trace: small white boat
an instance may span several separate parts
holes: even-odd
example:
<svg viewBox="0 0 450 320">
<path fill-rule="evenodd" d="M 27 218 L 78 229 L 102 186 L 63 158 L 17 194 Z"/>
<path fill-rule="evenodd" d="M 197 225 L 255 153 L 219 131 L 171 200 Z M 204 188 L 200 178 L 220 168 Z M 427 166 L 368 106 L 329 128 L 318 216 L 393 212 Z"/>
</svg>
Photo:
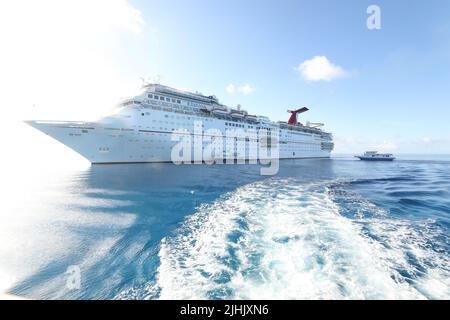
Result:
<svg viewBox="0 0 450 320">
<path fill-rule="evenodd" d="M 394 154 L 386 153 L 380 153 L 376 151 L 367 151 L 362 155 L 356 155 L 355 157 L 359 158 L 360 160 L 369 161 L 392 161 L 396 158 L 392 155 Z"/>
<path fill-rule="evenodd" d="M 218 115 L 227 115 L 229 114 L 229 110 L 225 108 L 217 107 L 216 107 L 212 109 L 212 113 Z"/>
<path fill-rule="evenodd" d="M 232 110 L 230 115 L 235 118 L 244 118 L 245 116 L 245 112 L 237 110 Z"/>
<path fill-rule="evenodd" d="M 255 115 L 247 114 L 246 117 L 246 119 L 253 121 L 257 121 L 258 119 L 257 115 Z"/>
</svg>

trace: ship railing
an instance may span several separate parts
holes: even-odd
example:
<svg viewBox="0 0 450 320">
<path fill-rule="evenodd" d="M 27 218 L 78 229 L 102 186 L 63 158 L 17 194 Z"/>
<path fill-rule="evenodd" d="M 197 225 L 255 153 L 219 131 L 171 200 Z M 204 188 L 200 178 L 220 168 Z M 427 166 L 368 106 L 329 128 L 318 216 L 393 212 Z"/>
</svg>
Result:
<svg viewBox="0 0 450 320">
<path fill-rule="evenodd" d="M 158 92 L 164 93 L 179 97 L 180 98 L 186 98 L 203 102 L 218 102 L 218 99 L 213 97 L 207 96 L 200 94 L 192 93 L 169 87 L 161 85 L 158 85 L 154 88 L 156 88 Z"/>
<path fill-rule="evenodd" d="M 229 116 L 223 116 L 219 117 L 196 111 L 192 111 L 189 107 L 176 108 L 162 107 L 156 105 L 148 104 L 148 103 L 144 106 L 151 109 L 169 112 L 180 113 L 188 115 L 199 116 L 230 121 L 249 124 L 254 125 L 261 125 L 260 121 L 244 121 L 247 119 L 236 119 Z M 298 127 L 290 125 L 279 123 L 278 125 L 280 129 L 287 129 L 305 133 L 316 133 L 328 134 L 319 129 L 313 130 L 307 129 L 303 127 Z"/>
</svg>

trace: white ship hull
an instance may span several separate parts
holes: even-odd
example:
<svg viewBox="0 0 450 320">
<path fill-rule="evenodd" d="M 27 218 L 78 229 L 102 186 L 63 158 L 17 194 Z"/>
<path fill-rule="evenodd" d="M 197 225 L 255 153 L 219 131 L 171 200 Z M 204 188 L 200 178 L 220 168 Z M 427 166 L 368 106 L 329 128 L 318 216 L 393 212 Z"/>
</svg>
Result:
<svg viewBox="0 0 450 320">
<path fill-rule="evenodd" d="M 330 156 L 332 145 L 330 135 L 315 131 L 303 132 L 278 128 L 272 123 L 258 125 L 254 123 L 232 118 L 222 119 L 210 114 L 204 114 L 200 112 L 188 112 L 185 108 L 181 109 L 172 103 L 163 102 L 147 99 L 133 105 L 125 107 L 114 116 L 106 117 L 96 122 L 66 122 L 44 121 L 27 121 L 28 124 L 45 133 L 77 152 L 94 164 L 161 162 L 172 162 L 172 149 L 178 142 L 171 139 L 173 132 L 179 129 L 188 129 L 190 136 L 195 132 L 194 125 L 200 123 L 204 124 L 202 130 L 217 129 L 223 133 L 223 150 L 227 150 L 221 157 L 226 159 L 235 158 L 251 159 L 248 140 L 242 148 L 236 146 L 230 151 L 226 149 L 226 139 L 225 132 L 236 127 L 245 131 L 257 128 L 279 129 L 279 146 L 277 158 L 284 159 L 313 158 L 326 158 Z M 192 150 L 192 160 L 194 160 L 194 150 Z"/>
</svg>

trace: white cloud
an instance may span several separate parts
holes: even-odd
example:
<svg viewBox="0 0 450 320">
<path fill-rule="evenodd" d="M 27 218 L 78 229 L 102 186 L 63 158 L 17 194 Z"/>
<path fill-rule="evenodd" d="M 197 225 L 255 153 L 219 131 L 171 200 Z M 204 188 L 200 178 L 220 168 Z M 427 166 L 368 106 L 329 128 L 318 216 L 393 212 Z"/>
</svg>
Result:
<svg viewBox="0 0 450 320">
<path fill-rule="evenodd" d="M 0 143 L 18 158 L 26 159 L 32 154 L 46 154 L 45 150 L 55 150 L 60 146 L 44 136 L 40 145 L 39 134 L 33 129 L 20 123 L 23 119 L 92 120 L 110 111 L 120 98 L 132 94 L 140 85 L 139 74 L 132 74 L 125 78 L 127 66 L 118 63 L 119 57 L 131 55 L 131 50 L 122 43 L 131 35 L 139 38 L 145 23 L 140 11 L 125 0 L 5 0 L 0 2 L 0 37 L 1 41 L 0 62 L 0 81 L 2 106 L 7 106 L 8 120 L 1 129 L 6 134 L 0 134 Z M 15 140 L 9 139 L 8 132 L 15 132 Z"/>
<path fill-rule="evenodd" d="M 398 147 L 396 143 L 388 141 L 383 141 L 380 143 L 378 143 L 371 146 L 370 149 L 376 150 L 382 152 L 392 152 L 398 149 Z"/>
<path fill-rule="evenodd" d="M 81 119 L 96 117 L 112 106 L 120 96 L 126 95 L 131 86 L 120 76 L 120 66 L 116 65 L 111 54 L 111 47 L 120 47 L 120 42 L 128 35 L 122 31 L 134 34 L 140 33 L 145 23 L 140 11 L 125 0 L 39 0 L 15 0 L 13 1 L 0 1 L 0 39 L 2 39 L 2 49 L 0 61 L 0 85 L 3 89 L 2 100 L 9 100 L 13 110 L 30 110 L 23 108 L 34 105 L 39 116 L 49 118 Z M 17 116 L 29 118 L 29 114 Z M 21 97 L 19 107 L 17 97 Z M 139 83 L 138 76 L 135 83 Z"/>
<path fill-rule="evenodd" d="M 229 84 L 228 86 L 227 84 L 226 90 L 228 93 L 233 94 L 237 92 L 242 94 L 247 95 L 252 94 L 255 90 L 256 89 L 252 86 L 248 84 L 245 84 L 241 86 L 237 86 L 233 84 Z"/>
<path fill-rule="evenodd" d="M 361 153 L 368 150 L 376 150 L 382 152 L 392 152 L 398 149 L 399 144 L 402 144 L 402 142 L 394 139 L 390 140 L 382 140 L 365 138 L 350 136 L 344 136 L 336 135 L 334 139 L 335 145 L 335 153 Z"/>
<path fill-rule="evenodd" d="M 253 93 L 255 90 L 255 88 L 248 84 L 246 84 L 244 85 L 239 87 L 238 90 L 241 93 L 245 95 L 247 95 Z"/>
<path fill-rule="evenodd" d="M 365 148 L 364 143 L 364 141 L 360 138 L 352 136 L 342 136 L 338 134 L 334 136 L 335 150 L 336 153 L 347 153 L 360 152 L 362 148 L 363 149 Z"/>
<path fill-rule="evenodd" d="M 142 29 L 145 24 L 141 11 L 135 8 L 126 0 L 118 0 L 114 1 L 108 0 L 104 0 L 109 6 L 113 5 L 116 11 L 117 19 L 118 24 L 123 27 L 135 33 L 141 33 Z"/>
<path fill-rule="evenodd" d="M 301 75 L 305 80 L 310 81 L 330 81 L 334 79 L 341 78 L 349 76 L 349 72 L 341 67 L 330 62 L 326 56 L 316 56 L 311 59 L 305 61 L 295 68 L 295 70 L 299 71 Z"/>
<path fill-rule="evenodd" d="M 360 137 L 335 135 L 334 139 L 335 145 L 335 153 L 350 153 L 357 154 L 369 150 L 376 150 L 382 152 L 409 153 L 444 153 L 448 154 L 450 151 L 449 147 L 450 145 L 450 137 L 432 137 L 426 136 L 421 138 L 403 139 L 399 137 L 392 137 L 386 140 L 381 140 L 368 137 Z"/>
<path fill-rule="evenodd" d="M 236 92 L 236 88 L 234 84 L 230 84 L 226 87 L 226 91 L 231 94 L 235 93 Z"/>
<path fill-rule="evenodd" d="M 424 145 L 426 146 L 430 146 L 447 145 L 450 143 L 450 137 L 446 138 L 447 137 L 435 138 L 434 138 L 426 136 L 427 137 L 423 137 L 420 142 Z"/>
<path fill-rule="evenodd" d="M 424 137 L 423 139 L 422 137 L 422 142 L 425 144 L 429 145 L 434 143 L 434 140 L 432 138 L 428 137 Z"/>
</svg>

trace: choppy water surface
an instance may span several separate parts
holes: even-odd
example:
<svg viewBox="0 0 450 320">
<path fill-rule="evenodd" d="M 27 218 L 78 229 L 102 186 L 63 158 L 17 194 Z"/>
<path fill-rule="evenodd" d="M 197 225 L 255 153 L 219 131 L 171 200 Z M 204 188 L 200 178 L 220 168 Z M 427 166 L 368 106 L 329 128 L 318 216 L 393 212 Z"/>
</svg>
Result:
<svg viewBox="0 0 450 320">
<path fill-rule="evenodd" d="M 429 299 L 450 298 L 450 241 L 449 234 L 450 212 L 450 158 L 441 157 L 429 160 L 401 159 L 392 163 L 355 161 L 346 157 L 329 160 L 282 160 L 279 174 L 272 177 L 261 177 L 257 166 L 243 165 L 202 165 L 180 166 L 164 164 L 96 166 L 74 170 L 42 172 L 34 175 L 23 174 L 8 189 L 0 217 L 0 289 L 16 294 L 34 298 L 168 299 L 179 298 L 305 299 L 328 298 L 373 299 L 400 298 Z M 67 288 L 67 268 L 74 265 L 81 269 L 81 289 Z"/>
</svg>

